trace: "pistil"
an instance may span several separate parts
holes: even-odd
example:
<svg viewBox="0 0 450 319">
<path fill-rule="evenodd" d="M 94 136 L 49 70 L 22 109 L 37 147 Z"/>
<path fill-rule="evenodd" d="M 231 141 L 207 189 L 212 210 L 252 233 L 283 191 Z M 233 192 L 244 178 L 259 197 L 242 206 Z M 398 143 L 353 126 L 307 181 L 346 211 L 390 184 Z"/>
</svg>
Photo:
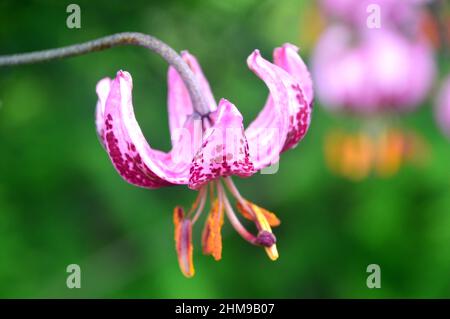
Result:
<svg viewBox="0 0 450 319">
<path fill-rule="evenodd" d="M 224 192 L 222 184 L 219 182 L 217 186 L 219 199 L 223 202 L 225 209 L 226 214 L 230 222 L 234 228 L 241 236 L 243 238 L 247 241 L 252 244 L 256 244 L 257 239 L 254 235 L 247 231 L 245 227 L 242 225 L 234 212 L 233 208 L 231 206 L 229 201 Z"/>
</svg>

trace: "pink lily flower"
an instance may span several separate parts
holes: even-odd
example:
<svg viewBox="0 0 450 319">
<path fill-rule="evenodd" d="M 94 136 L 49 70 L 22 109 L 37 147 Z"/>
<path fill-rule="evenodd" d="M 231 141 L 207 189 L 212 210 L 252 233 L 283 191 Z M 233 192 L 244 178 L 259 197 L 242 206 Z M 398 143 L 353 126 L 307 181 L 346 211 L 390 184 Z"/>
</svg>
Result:
<svg viewBox="0 0 450 319">
<path fill-rule="evenodd" d="M 119 71 L 115 79 L 103 78 L 97 85 L 98 102 L 96 112 L 96 124 L 99 137 L 118 173 L 128 182 L 134 185 L 151 189 L 173 185 L 186 185 L 190 188 L 198 191 L 198 196 L 189 212 L 185 213 L 182 207 L 177 206 L 174 211 L 175 239 L 180 268 L 185 277 L 194 276 L 192 234 L 192 229 L 204 209 L 207 195 L 210 194 L 211 203 L 202 238 L 203 253 L 212 255 L 216 260 L 220 260 L 222 252 L 221 231 L 225 213 L 236 231 L 246 240 L 255 245 L 263 246 L 272 260 L 278 259 L 276 240 L 270 227 L 278 226 L 280 222 L 274 214 L 250 202 L 239 193 L 229 176 L 249 177 L 264 168 L 278 162 L 281 153 L 296 146 L 305 135 L 310 125 L 313 96 L 312 82 L 306 66 L 297 53 L 298 49 L 294 45 L 287 44 L 274 50 L 274 63 L 265 60 L 256 49 L 247 60 L 248 67 L 267 85 L 270 92 L 265 106 L 253 122 L 244 130 L 243 117 L 234 104 L 222 98 L 217 105 L 206 79 L 195 57 L 184 51 L 182 56 L 197 78 L 209 107 L 209 113 L 201 115 L 195 112 L 188 92 L 176 69 L 170 67 L 168 73 L 168 107 L 172 149 L 168 153 L 151 148 L 135 119 L 132 102 L 132 79 L 130 73 Z M 255 236 L 241 224 L 228 199 L 222 181 L 236 201 L 238 210 L 246 218 L 254 222 L 258 231 Z"/>
<path fill-rule="evenodd" d="M 436 105 L 435 109 L 436 119 L 440 127 L 445 134 L 450 138 L 450 75 L 444 82 L 441 88 L 436 101 Z"/>
<path fill-rule="evenodd" d="M 340 25 L 328 27 L 320 39 L 313 55 L 313 73 L 317 86 L 317 92 L 324 105 L 333 110 L 346 110 L 359 114 L 372 114 L 382 112 L 401 112 L 414 110 L 426 97 L 433 83 L 436 70 L 433 51 L 429 45 L 421 39 L 412 39 L 387 28 L 376 30 L 368 30 L 356 34 L 350 29 Z"/>
</svg>

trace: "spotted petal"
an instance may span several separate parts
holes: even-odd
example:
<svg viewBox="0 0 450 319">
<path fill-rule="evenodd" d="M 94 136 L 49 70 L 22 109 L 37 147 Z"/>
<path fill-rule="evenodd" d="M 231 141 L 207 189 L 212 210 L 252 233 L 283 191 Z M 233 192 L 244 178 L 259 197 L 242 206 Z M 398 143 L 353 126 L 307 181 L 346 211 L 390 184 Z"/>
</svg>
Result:
<svg viewBox="0 0 450 319">
<path fill-rule="evenodd" d="M 191 159 L 189 147 L 181 148 L 188 144 L 185 139 L 191 140 L 190 136 L 179 134 L 180 143 L 171 152 L 167 153 L 152 149 L 147 142 L 135 118 L 132 102 L 132 78 L 128 72 L 119 71 L 115 79 L 111 81 L 105 79 L 99 82 L 97 89 L 99 97 L 97 112 L 97 129 L 115 168 L 125 180 L 135 185 L 148 188 L 154 188 L 174 184 L 187 184 Z M 109 91 L 105 102 L 105 97 L 109 86 Z M 185 125 L 193 125 L 190 120 Z"/>
<path fill-rule="evenodd" d="M 274 63 L 278 66 L 282 68 L 300 82 L 305 99 L 308 104 L 312 104 L 314 99 L 313 84 L 312 80 L 311 75 L 306 65 L 298 53 L 299 48 L 289 43 L 285 43 L 282 47 L 275 48 L 274 53 Z"/>
<path fill-rule="evenodd" d="M 298 53 L 299 49 L 295 46 L 287 43 L 281 47 L 274 50 L 274 63 L 282 68 L 292 76 L 298 83 L 291 84 L 296 92 L 295 97 L 298 103 L 291 103 L 289 111 L 289 132 L 284 146 L 283 151 L 287 150 L 296 146 L 300 140 L 304 137 L 309 127 L 311 119 L 311 114 L 314 97 L 312 79 L 307 67 L 301 58 Z"/>
<path fill-rule="evenodd" d="M 266 84 L 269 89 L 270 94 L 263 109 L 257 117 L 249 126 L 245 132 L 249 142 L 250 152 L 256 169 L 260 169 L 277 162 L 281 152 L 296 145 L 305 134 L 310 122 L 310 107 L 306 101 L 301 82 L 280 67 L 263 59 L 257 50 L 247 60 L 250 69 L 256 73 Z"/>
<path fill-rule="evenodd" d="M 255 171 L 252 161 L 250 160 L 249 147 L 244 132 L 242 115 L 234 105 L 223 98 L 219 104 L 218 108 L 213 116 L 216 119 L 214 125 L 205 132 L 203 142 L 201 147 L 193 160 L 190 172 L 189 187 L 195 189 L 211 180 L 221 177 L 232 175 L 237 175 L 243 177 L 251 176 Z"/>
</svg>

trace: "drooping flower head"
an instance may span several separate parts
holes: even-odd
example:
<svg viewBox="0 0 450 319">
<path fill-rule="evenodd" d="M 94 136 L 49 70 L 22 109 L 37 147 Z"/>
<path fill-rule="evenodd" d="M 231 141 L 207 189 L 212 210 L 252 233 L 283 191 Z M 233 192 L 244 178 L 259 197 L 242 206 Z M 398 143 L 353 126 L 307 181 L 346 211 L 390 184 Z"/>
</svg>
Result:
<svg viewBox="0 0 450 319">
<path fill-rule="evenodd" d="M 135 119 L 132 102 L 132 79 L 130 73 L 119 71 L 115 79 L 104 78 L 97 85 L 98 100 L 96 118 L 97 131 L 102 143 L 118 173 L 128 182 L 137 186 L 151 189 L 172 185 L 186 185 L 190 188 L 198 191 L 198 197 L 188 212 L 178 205 L 174 210 L 175 238 L 180 268 L 185 276 L 190 277 L 194 275 L 193 259 L 192 229 L 204 209 L 208 193 L 210 198 L 210 210 L 203 232 L 202 240 L 203 252 L 219 260 L 222 254 L 221 229 L 225 215 L 241 236 L 252 244 L 263 246 L 272 260 L 277 259 L 276 239 L 271 229 L 280 223 L 275 215 L 242 197 L 229 176 L 249 177 L 264 168 L 278 162 L 281 153 L 296 146 L 305 135 L 310 125 L 313 97 L 312 82 L 306 66 L 297 53 L 298 49 L 294 45 L 287 44 L 274 50 L 274 63 L 265 60 L 256 49 L 247 60 L 248 67 L 268 86 L 269 94 L 265 106 L 248 128 L 244 129 L 242 116 L 236 106 L 226 99 L 221 99 L 217 105 L 206 79 L 195 57 L 185 51 L 181 55 L 196 77 L 209 106 L 209 114 L 195 113 L 188 91 L 176 70 L 170 66 L 168 73 L 168 109 L 172 148 L 168 153 L 151 148 Z M 239 212 L 246 218 L 254 222 L 258 233 L 254 235 L 240 223 L 225 192 L 225 187 L 234 198 Z"/>
<path fill-rule="evenodd" d="M 450 77 L 447 77 L 442 86 L 440 90 L 436 101 L 435 112 L 436 119 L 440 127 L 445 134 L 450 138 Z"/>
</svg>

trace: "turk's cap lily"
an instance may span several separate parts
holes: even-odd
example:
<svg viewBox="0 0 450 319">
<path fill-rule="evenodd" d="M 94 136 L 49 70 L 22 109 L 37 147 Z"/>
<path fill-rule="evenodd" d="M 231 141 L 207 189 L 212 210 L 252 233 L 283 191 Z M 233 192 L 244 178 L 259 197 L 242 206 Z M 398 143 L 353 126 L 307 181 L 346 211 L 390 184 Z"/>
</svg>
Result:
<svg viewBox="0 0 450 319">
<path fill-rule="evenodd" d="M 274 64 L 264 59 L 257 50 L 252 53 L 247 61 L 249 67 L 267 86 L 270 92 L 265 106 L 253 122 L 244 130 L 243 117 L 235 105 L 226 99 L 222 99 L 216 104 L 207 81 L 195 57 L 184 51 L 182 56 L 196 76 L 210 108 L 210 114 L 200 115 L 195 113 L 187 90 L 178 73 L 170 66 L 168 74 L 168 102 L 169 124 L 172 141 L 172 148 L 168 153 L 153 149 L 146 140 L 135 118 L 132 101 L 132 77 L 127 71 L 119 71 L 114 79 L 104 78 L 97 85 L 98 102 L 96 112 L 96 124 L 98 134 L 115 168 L 126 181 L 139 187 L 154 188 L 176 184 L 185 184 L 194 189 L 222 176 L 237 175 L 243 177 L 248 177 L 265 167 L 278 162 L 280 153 L 296 146 L 306 133 L 310 124 L 312 100 L 312 84 L 307 68 L 297 53 L 297 47 L 287 44 L 274 51 L 275 60 Z"/>
<path fill-rule="evenodd" d="M 221 99 L 217 105 L 209 85 L 195 57 L 187 52 L 182 52 L 182 57 L 196 77 L 209 109 L 208 114 L 199 114 L 195 111 L 187 88 L 176 70 L 170 66 L 168 73 L 168 111 L 172 148 L 168 153 L 153 149 L 146 140 L 135 118 L 132 102 L 132 79 L 130 74 L 120 70 L 114 79 L 104 78 L 97 85 L 98 102 L 96 112 L 97 133 L 115 168 L 126 181 L 139 187 L 152 188 L 181 184 L 198 191 L 197 198 L 187 214 L 179 205 L 174 209 L 175 243 L 180 269 L 186 277 L 194 276 L 192 235 L 193 227 L 204 210 L 208 193 L 210 198 L 210 208 L 202 234 L 202 251 L 216 260 L 222 259 L 222 240 L 221 231 L 225 215 L 240 235 L 251 244 L 264 247 L 270 259 L 275 260 L 279 257 L 275 238 L 271 228 L 280 225 L 279 219 L 272 213 L 247 200 L 239 193 L 230 176 L 248 177 L 260 170 L 278 162 L 281 153 L 296 146 L 305 135 L 310 125 L 313 100 L 313 90 L 311 78 L 306 66 L 298 54 L 298 48 L 290 44 L 274 49 L 274 63 L 266 61 L 256 49 L 247 59 L 248 66 L 267 86 L 269 94 L 265 105 L 253 122 L 245 129 L 243 123 L 243 117 L 235 105 L 226 99 Z M 236 201 L 237 209 L 244 218 L 254 223 L 257 231 L 256 235 L 248 231 L 238 218 L 226 194 L 226 188 Z"/>
</svg>

